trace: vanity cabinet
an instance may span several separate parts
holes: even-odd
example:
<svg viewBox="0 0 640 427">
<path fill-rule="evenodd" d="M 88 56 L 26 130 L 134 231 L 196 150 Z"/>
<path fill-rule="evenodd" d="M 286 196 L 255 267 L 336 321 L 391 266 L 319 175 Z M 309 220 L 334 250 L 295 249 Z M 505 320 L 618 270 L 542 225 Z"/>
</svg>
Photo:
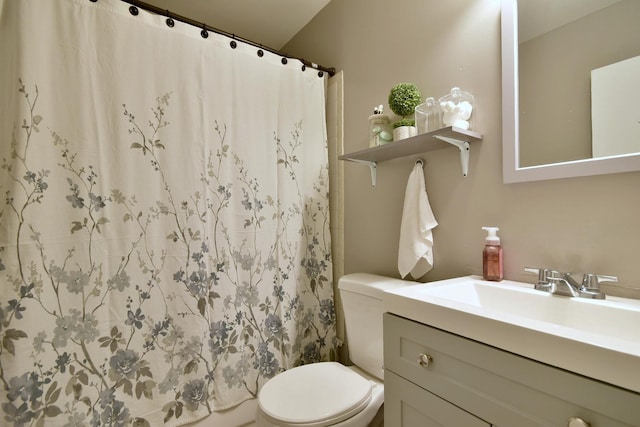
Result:
<svg viewBox="0 0 640 427">
<path fill-rule="evenodd" d="M 576 426 L 607 427 L 640 426 L 640 394 L 525 358 L 460 336 L 391 314 L 385 313 L 384 318 L 385 411 L 385 425 L 404 427 L 445 426 L 551 427 Z"/>
</svg>

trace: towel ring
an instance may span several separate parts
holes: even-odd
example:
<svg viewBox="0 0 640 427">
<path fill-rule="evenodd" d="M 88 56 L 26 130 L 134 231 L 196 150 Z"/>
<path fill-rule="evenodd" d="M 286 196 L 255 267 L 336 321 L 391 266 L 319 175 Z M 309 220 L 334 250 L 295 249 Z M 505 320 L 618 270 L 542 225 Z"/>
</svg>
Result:
<svg viewBox="0 0 640 427">
<path fill-rule="evenodd" d="M 417 159 L 419 160 L 416 160 L 415 164 L 418 165 L 420 165 L 422 168 L 424 165 L 424 161 L 421 159 Z"/>
</svg>

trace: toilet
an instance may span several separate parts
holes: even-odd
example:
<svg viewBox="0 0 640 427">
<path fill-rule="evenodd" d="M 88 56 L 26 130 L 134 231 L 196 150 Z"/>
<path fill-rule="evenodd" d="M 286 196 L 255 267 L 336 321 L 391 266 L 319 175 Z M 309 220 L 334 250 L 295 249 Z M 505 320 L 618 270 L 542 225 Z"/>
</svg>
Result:
<svg viewBox="0 0 640 427">
<path fill-rule="evenodd" d="M 341 277 L 338 286 L 344 309 L 346 333 L 353 366 L 345 366 L 336 362 L 323 362 L 299 366 L 286 371 L 267 381 L 259 392 L 256 420 L 257 427 L 362 427 L 382 425 L 382 406 L 384 398 L 383 365 L 382 296 L 385 290 L 407 286 L 416 283 L 365 273 L 355 273 Z"/>
</svg>

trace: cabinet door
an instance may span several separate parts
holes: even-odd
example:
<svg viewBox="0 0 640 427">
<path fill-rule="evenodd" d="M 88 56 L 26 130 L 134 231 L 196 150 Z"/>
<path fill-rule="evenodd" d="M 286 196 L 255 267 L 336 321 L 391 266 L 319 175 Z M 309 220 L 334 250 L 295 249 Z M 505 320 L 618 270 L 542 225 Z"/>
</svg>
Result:
<svg viewBox="0 0 640 427">
<path fill-rule="evenodd" d="M 490 424 L 408 381 L 389 371 L 385 371 L 385 407 L 384 411 L 385 425 L 398 427 L 490 427 Z"/>
<path fill-rule="evenodd" d="M 495 425 L 502 427 L 531 427 L 566 426 L 572 417 L 585 419 L 593 427 L 640 427 L 640 394 L 632 392 L 537 362 L 425 325 L 385 313 L 384 321 L 385 381 L 388 373 L 392 372 L 412 382 L 445 400 Z M 418 362 L 418 357 L 423 354 L 432 356 L 432 363 L 425 367 Z"/>
</svg>

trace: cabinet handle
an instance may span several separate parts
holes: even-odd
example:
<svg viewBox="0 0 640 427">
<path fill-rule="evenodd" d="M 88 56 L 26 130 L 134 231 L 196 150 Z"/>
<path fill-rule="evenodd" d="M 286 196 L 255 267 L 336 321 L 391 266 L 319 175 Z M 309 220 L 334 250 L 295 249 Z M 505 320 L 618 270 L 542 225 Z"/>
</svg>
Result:
<svg viewBox="0 0 640 427">
<path fill-rule="evenodd" d="M 589 423 L 580 418 L 571 417 L 568 421 L 567 427 L 590 427 Z"/>
<path fill-rule="evenodd" d="M 418 357 L 417 361 L 421 367 L 426 368 L 424 369 L 428 368 L 433 361 L 433 359 L 430 355 L 422 353 Z M 575 426 L 570 426 L 573 427 Z"/>
</svg>

